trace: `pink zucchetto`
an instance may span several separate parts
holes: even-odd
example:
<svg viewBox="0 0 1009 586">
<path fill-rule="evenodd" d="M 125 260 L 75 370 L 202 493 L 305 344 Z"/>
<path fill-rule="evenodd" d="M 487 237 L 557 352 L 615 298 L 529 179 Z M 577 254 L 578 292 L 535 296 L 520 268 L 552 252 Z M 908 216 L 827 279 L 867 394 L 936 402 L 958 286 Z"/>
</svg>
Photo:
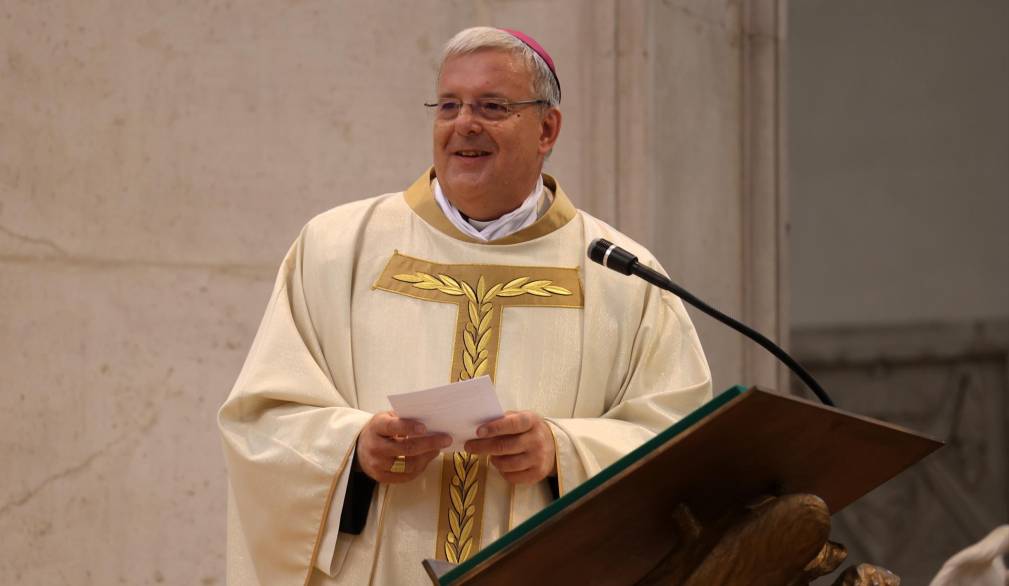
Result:
<svg viewBox="0 0 1009 586">
<path fill-rule="evenodd" d="M 554 61 L 546 50 L 534 39 L 530 36 L 520 31 L 512 29 L 502 28 L 500 30 L 510 34 L 525 44 L 543 59 L 553 76 L 558 88 L 558 92 L 560 95 L 560 86 L 559 79 L 556 72 Z"/>
</svg>

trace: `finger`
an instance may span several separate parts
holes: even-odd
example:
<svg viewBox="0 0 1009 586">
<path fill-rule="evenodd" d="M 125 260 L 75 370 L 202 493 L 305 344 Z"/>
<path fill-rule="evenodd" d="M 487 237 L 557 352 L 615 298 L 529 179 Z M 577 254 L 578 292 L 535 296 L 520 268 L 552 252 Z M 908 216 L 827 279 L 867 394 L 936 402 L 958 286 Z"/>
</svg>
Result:
<svg viewBox="0 0 1009 586">
<path fill-rule="evenodd" d="M 441 452 L 437 450 L 425 452 L 406 458 L 406 462 L 407 466 L 406 473 L 413 477 L 417 476 L 424 471 L 430 462 L 441 454 Z"/>
<path fill-rule="evenodd" d="M 527 411 L 519 411 L 517 412 L 510 412 L 498 419 L 482 425 L 477 429 L 477 434 L 478 438 L 486 438 L 504 435 L 512 435 L 524 433 L 531 430 L 538 416 L 531 412 Z"/>
<path fill-rule="evenodd" d="M 448 447 L 452 442 L 451 436 L 443 433 L 438 433 L 425 436 L 391 439 L 384 443 L 383 450 L 394 455 L 415 456 L 424 453 L 433 451 L 437 453 L 441 450 Z"/>
<path fill-rule="evenodd" d="M 374 429 L 377 434 L 384 437 L 401 437 L 419 435 L 423 435 L 427 433 L 426 427 L 422 424 L 412 420 L 400 418 L 391 412 L 379 413 L 374 419 Z"/>
<path fill-rule="evenodd" d="M 402 440 L 374 435 L 358 443 L 356 458 L 361 466 L 373 479 L 380 480 L 391 467 L 392 461 L 399 456 L 417 456 L 427 452 L 433 452 L 437 454 L 445 446 L 450 445 L 452 439 L 444 433 Z"/>
<path fill-rule="evenodd" d="M 431 451 L 419 454 L 415 456 L 406 457 L 404 461 L 404 468 L 402 472 L 393 472 L 392 469 L 396 458 L 387 461 L 388 463 L 383 470 L 379 471 L 377 481 L 392 484 L 407 482 L 416 478 L 421 475 L 432 460 L 440 455 L 440 451 Z"/>
<path fill-rule="evenodd" d="M 408 457 L 404 456 L 399 456 L 391 459 L 385 467 L 391 473 L 402 476 L 413 477 L 417 475 L 425 469 L 429 461 L 441 453 L 436 451 L 431 451 Z M 402 459 L 403 464 L 401 468 L 396 472 L 397 463 Z"/>
<path fill-rule="evenodd" d="M 538 464 L 537 459 L 534 455 L 528 452 L 518 454 L 501 456 L 492 456 L 489 461 L 499 472 L 506 473 L 520 472 L 534 467 Z"/>
<path fill-rule="evenodd" d="M 492 456 L 517 454 L 525 452 L 527 448 L 526 435 L 508 435 L 482 439 L 468 440 L 463 448 L 468 452 L 476 454 L 487 454 Z"/>
</svg>

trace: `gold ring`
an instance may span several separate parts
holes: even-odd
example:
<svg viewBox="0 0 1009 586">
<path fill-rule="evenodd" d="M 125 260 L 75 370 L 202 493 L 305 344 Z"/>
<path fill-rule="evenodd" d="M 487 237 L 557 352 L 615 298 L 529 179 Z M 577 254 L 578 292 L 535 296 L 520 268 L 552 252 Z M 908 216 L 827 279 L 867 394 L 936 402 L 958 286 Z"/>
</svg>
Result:
<svg viewBox="0 0 1009 586">
<path fill-rule="evenodd" d="M 394 460 L 390 468 L 390 472 L 400 474 L 406 472 L 406 456 L 397 456 Z"/>
</svg>

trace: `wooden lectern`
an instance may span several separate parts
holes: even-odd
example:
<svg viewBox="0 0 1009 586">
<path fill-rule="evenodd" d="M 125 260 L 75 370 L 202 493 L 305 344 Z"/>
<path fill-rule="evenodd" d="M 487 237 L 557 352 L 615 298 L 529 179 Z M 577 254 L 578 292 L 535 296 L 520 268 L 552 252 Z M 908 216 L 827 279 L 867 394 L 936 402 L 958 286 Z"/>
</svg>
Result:
<svg viewBox="0 0 1009 586">
<path fill-rule="evenodd" d="M 802 585 L 839 567 L 846 554 L 843 546 L 828 541 L 830 516 L 943 445 L 900 427 L 803 400 L 737 386 L 723 393 L 565 495 L 458 566 L 427 559 L 423 564 L 436 586 L 537 584 L 632 585 L 690 585 L 725 584 L 755 586 Z M 849 569 L 835 584 L 894 584 L 896 577 L 868 565 Z"/>
</svg>

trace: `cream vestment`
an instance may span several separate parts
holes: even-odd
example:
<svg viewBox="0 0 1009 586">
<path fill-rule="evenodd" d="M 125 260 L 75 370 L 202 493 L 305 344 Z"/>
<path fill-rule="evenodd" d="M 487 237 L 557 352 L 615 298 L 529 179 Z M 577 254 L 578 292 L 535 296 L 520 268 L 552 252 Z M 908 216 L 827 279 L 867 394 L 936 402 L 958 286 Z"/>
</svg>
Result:
<svg viewBox="0 0 1009 586">
<path fill-rule="evenodd" d="M 679 299 L 635 279 L 626 278 L 586 260 L 589 241 L 601 236 L 628 249 L 653 268 L 659 265 L 647 251 L 603 222 L 575 209 L 552 177 L 543 177 L 554 198 L 545 214 L 529 226 L 505 238 L 483 244 L 462 233 L 447 220 L 433 197 L 430 170 L 406 191 L 341 205 L 309 221 L 282 264 L 270 302 L 239 378 L 219 414 L 229 474 L 228 583 L 237 585 L 364 584 L 402 585 L 430 583 L 419 563 L 426 557 L 462 561 L 549 503 L 552 497 L 546 481 L 534 486 L 510 486 L 485 460 L 463 453 L 446 453 L 413 482 L 376 487 L 361 534 L 338 533 L 333 547 L 330 507 L 340 507 L 357 434 L 375 412 L 389 410 L 386 394 L 425 388 L 485 374 L 492 375 L 504 409 L 530 409 L 547 418 L 557 447 L 558 489 L 563 494 L 711 398 L 710 374 L 694 329 Z M 319 559 L 331 560 L 332 577 L 314 567 Z"/>
</svg>

